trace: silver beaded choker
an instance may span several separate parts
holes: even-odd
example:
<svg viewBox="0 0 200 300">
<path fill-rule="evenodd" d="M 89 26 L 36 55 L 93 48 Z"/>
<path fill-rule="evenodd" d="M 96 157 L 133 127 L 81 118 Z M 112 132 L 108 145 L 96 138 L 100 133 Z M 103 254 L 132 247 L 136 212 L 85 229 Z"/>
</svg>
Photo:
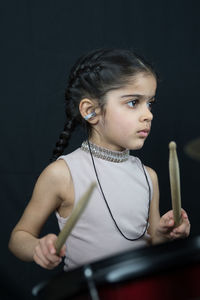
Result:
<svg viewBox="0 0 200 300">
<path fill-rule="evenodd" d="M 115 162 L 118 163 L 127 161 L 129 157 L 129 150 L 125 150 L 121 152 L 119 151 L 108 150 L 108 149 L 98 146 L 90 142 L 90 150 L 87 141 L 84 141 L 81 146 L 81 149 L 84 151 L 89 153 L 91 148 L 92 155 L 94 156 L 111 162 Z"/>
</svg>

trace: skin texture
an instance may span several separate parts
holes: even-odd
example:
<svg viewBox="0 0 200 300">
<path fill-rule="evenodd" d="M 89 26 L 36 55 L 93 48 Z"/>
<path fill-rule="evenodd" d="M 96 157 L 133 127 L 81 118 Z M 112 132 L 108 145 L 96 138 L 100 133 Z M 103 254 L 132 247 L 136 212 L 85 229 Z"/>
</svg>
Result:
<svg viewBox="0 0 200 300">
<path fill-rule="evenodd" d="M 99 115 L 99 121 L 96 125 L 94 133 L 91 139 L 94 143 L 100 144 L 105 147 L 114 150 L 121 151 L 127 149 L 139 149 L 144 145 L 145 138 L 139 134 L 139 131 L 146 129 L 150 130 L 152 120 L 153 116 L 149 108 L 153 103 L 156 90 L 156 82 L 153 76 L 145 75 L 139 75 L 123 89 L 115 90 L 108 92 L 106 99 L 107 100 L 106 111 L 105 115 Z M 129 95 L 141 95 L 139 96 L 131 96 Z"/>
<path fill-rule="evenodd" d="M 108 149 L 120 151 L 127 149 L 140 149 L 143 145 L 149 133 L 153 116 L 151 111 L 151 107 L 155 99 L 156 89 L 156 81 L 153 75 L 146 73 L 140 73 L 132 78 L 127 85 L 120 89 L 108 92 L 106 96 L 106 103 L 104 112 L 98 107 L 98 103 L 92 99 L 85 98 L 81 100 L 79 107 L 80 112 L 83 117 L 95 110 L 96 116 L 88 120 L 92 128 L 92 133 L 90 139 L 93 143 Z M 9 245 L 10 250 L 19 258 L 26 261 L 34 261 L 41 266 L 48 269 L 52 269 L 58 265 L 65 254 L 66 249 L 64 245 L 58 257 L 55 253 L 56 251 L 54 245 L 57 236 L 53 234 L 49 234 L 43 237 L 39 236 L 41 230 L 49 215 L 57 210 L 61 217 L 67 217 L 72 210 L 74 201 L 74 192 L 72 178 L 69 170 L 66 164 L 63 160 L 58 160 L 48 166 L 41 174 L 35 186 L 32 197 L 21 218 L 13 230 L 10 240 Z M 182 224 L 174 229 L 173 211 L 169 211 L 161 217 L 159 211 L 159 191 L 157 175 L 153 169 L 147 167 L 153 183 L 153 195 L 150 208 L 149 228 L 148 231 L 151 236 L 151 240 L 153 244 L 188 236 L 190 231 L 190 224 L 186 212 L 182 209 Z"/>
</svg>

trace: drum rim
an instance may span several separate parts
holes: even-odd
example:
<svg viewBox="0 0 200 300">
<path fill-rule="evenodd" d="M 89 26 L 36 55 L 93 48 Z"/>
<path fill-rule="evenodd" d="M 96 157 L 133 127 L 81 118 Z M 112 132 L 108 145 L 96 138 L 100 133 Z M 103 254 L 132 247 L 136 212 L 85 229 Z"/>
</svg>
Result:
<svg viewBox="0 0 200 300">
<path fill-rule="evenodd" d="M 169 270 L 173 268 L 181 268 L 191 264 L 200 263 L 200 236 L 197 237 L 189 238 L 152 246 L 141 248 L 137 250 L 131 250 L 88 264 L 81 266 L 70 271 L 64 272 L 64 271 L 55 276 L 43 285 L 42 289 L 39 292 L 45 299 L 44 295 L 50 300 L 53 292 L 53 286 L 56 286 L 56 291 L 61 291 L 56 295 L 58 296 L 57 300 L 66 297 L 72 297 L 79 292 L 83 292 L 87 290 L 87 280 L 85 274 L 86 267 L 90 269 L 92 273 L 92 280 L 99 286 L 106 284 L 115 284 L 120 282 L 122 283 L 130 279 L 134 280 L 161 272 Z M 131 269 L 126 267 L 131 265 L 131 264 L 137 267 Z M 120 269 L 120 272 L 115 272 Z M 62 290 L 64 286 L 66 289 Z"/>
</svg>

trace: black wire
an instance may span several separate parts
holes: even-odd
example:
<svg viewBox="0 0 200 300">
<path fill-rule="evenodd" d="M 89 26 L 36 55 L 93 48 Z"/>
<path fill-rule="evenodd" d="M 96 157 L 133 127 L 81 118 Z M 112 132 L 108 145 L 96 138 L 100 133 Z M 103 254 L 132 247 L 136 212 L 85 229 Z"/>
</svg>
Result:
<svg viewBox="0 0 200 300">
<path fill-rule="evenodd" d="M 92 153 L 90 146 L 89 140 L 87 140 L 88 145 L 94 169 L 99 186 L 105 202 L 111 217 L 114 222 L 115 225 L 118 230 L 122 236 L 126 239 L 130 241 L 135 241 L 141 238 L 145 235 L 146 232 L 148 227 L 149 215 L 150 210 L 151 194 L 151 190 L 150 186 L 146 172 L 142 163 L 141 163 L 144 173 L 148 187 L 149 191 L 148 211 L 147 220 L 144 232 L 137 238 L 129 238 L 122 232 L 117 223 L 115 219 L 109 206 L 102 188 L 97 172 Z"/>
</svg>

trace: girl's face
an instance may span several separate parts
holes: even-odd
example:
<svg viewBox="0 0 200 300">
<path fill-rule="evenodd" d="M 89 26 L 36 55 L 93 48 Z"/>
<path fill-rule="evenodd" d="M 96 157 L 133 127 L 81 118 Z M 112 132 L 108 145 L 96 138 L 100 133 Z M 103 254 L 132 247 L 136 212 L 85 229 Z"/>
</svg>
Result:
<svg viewBox="0 0 200 300">
<path fill-rule="evenodd" d="M 98 124 L 96 126 L 96 130 L 92 133 L 91 141 L 101 146 L 112 150 L 121 151 L 125 149 L 140 149 L 143 145 L 150 131 L 153 116 L 151 112 L 151 108 L 155 100 L 155 96 L 157 84 L 154 76 L 147 73 L 138 73 L 127 85 L 122 88 L 108 92 L 106 97 L 105 114 L 101 114 Z"/>
</svg>

